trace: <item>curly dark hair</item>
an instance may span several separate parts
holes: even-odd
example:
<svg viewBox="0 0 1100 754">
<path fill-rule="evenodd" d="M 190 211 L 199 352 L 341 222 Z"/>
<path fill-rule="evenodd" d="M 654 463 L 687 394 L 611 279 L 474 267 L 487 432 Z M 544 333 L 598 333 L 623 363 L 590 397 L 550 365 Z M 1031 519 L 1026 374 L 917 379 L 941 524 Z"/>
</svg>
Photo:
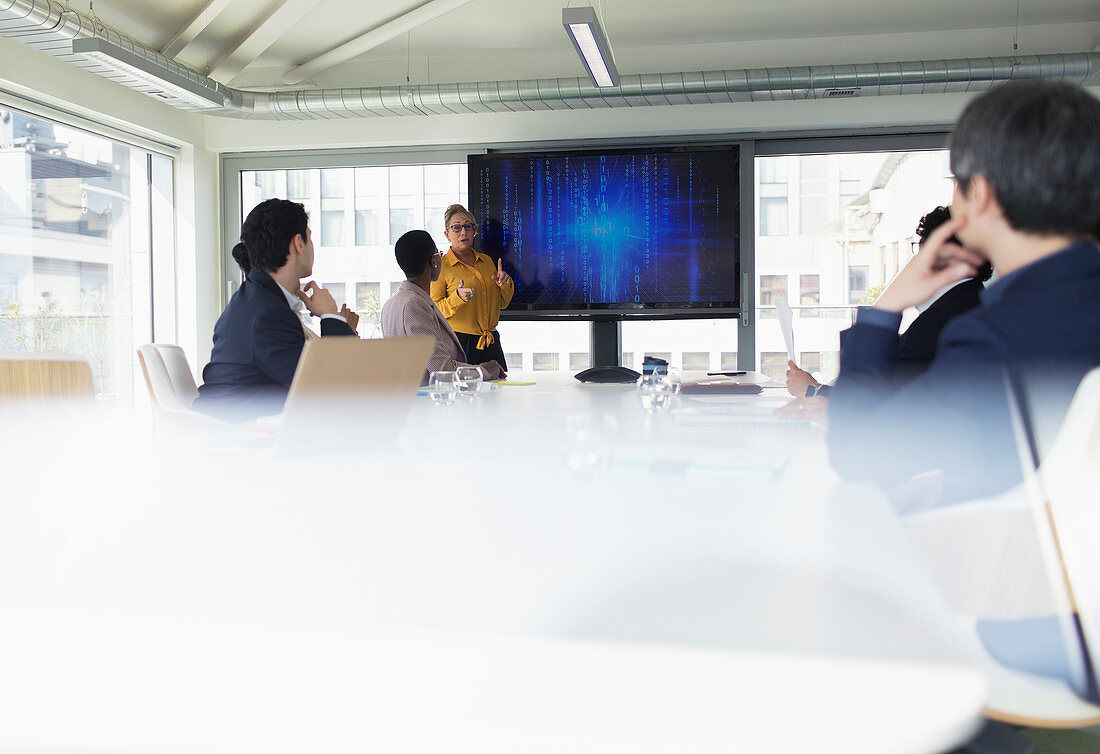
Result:
<svg viewBox="0 0 1100 754">
<path fill-rule="evenodd" d="M 920 218 L 915 231 L 919 238 L 922 245 L 932 233 L 951 218 L 950 207 L 939 206 Z M 993 269 L 991 263 L 987 260 L 979 269 L 975 277 L 983 282 L 989 280 L 992 275 Z M 948 240 L 961 246 L 963 245 L 956 235 L 952 235 Z"/>
<path fill-rule="evenodd" d="M 294 237 L 300 235 L 304 240 L 308 238 L 308 215 L 303 204 L 281 199 L 269 199 L 259 204 L 250 211 L 241 228 L 241 240 L 247 250 L 247 255 L 252 269 L 274 272 L 286 264 L 289 254 L 289 247 Z M 234 249 L 234 258 L 241 264 Z"/>
</svg>

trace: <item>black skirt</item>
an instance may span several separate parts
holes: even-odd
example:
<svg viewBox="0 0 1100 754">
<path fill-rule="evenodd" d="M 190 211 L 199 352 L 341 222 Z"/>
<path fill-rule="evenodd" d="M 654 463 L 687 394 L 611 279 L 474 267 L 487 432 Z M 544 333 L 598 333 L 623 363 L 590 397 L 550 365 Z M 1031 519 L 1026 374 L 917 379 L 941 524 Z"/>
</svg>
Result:
<svg viewBox="0 0 1100 754">
<path fill-rule="evenodd" d="M 499 332 L 492 331 L 494 341 L 485 349 L 477 349 L 476 345 L 481 336 L 468 334 L 456 331 L 457 337 L 466 355 L 467 363 L 478 365 L 495 359 L 506 372 L 508 368 L 504 354 L 500 344 Z"/>
</svg>

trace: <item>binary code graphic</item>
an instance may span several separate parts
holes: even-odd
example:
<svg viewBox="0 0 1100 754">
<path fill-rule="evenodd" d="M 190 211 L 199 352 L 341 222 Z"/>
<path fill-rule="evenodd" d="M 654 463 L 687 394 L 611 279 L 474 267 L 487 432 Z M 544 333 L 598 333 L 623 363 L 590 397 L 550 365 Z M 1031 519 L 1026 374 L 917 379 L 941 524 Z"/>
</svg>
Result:
<svg viewBox="0 0 1100 754">
<path fill-rule="evenodd" d="M 688 152 L 564 153 L 541 155 L 471 157 L 471 200 L 482 226 L 481 249 L 495 258 L 500 257 L 517 282 L 512 308 L 555 306 L 735 304 L 736 294 L 736 248 L 739 205 L 736 192 L 737 161 L 734 150 Z"/>
</svg>

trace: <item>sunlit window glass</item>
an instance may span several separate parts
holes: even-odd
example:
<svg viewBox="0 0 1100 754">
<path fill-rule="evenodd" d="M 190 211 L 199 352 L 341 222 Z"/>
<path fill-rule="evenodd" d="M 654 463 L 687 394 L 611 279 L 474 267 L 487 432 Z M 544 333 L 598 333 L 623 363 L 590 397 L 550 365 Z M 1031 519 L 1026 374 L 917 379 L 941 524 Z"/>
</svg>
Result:
<svg viewBox="0 0 1100 754">
<path fill-rule="evenodd" d="M 72 353 L 91 363 L 97 393 L 108 398 L 133 395 L 137 346 L 153 340 L 152 262 L 154 253 L 171 253 L 173 233 L 171 218 L 172 159 L 78 129 L 14 110 L 0 109 L 0 351 Z M 169 217 L 152 221 L 166 205 Z M 165 333 L 162 337 L 170 341 L 175 333 Z"/>
</svg>

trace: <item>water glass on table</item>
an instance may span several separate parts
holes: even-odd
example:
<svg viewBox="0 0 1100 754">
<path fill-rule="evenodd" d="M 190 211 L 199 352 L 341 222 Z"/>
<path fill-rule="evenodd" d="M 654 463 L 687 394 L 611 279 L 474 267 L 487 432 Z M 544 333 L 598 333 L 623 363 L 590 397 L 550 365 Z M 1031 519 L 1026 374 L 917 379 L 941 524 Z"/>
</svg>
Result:
<svg viewBox="0 0 1100 754">
<path fill-rule="evenodd" d="M 676 391 L 676 386 L 668 373 L 659 374 L 651 373 L 642 376 L 637 382 L 639 399 L 644 410 L 648 412 L 662 412 L 669 409 Z"/>
<path fill-rule="evenodd" d="M 428 393 L 436 405 L 447 406 L 454 404 L 458 391 L 458 386 L 455 371 L 437 371 L 430 374 L 428 385 Z"/>
<path fill-rule="evenodd" d="M 653 367 L 652 374 L 668 379 L 671 383 L 674 395 L 679 393 L 683 381 L 681 373 L 677 368 L 666 365 L 657 365 Z"/>
<path fill-rule="evenodd" d="M 476 397 L 480 389 L 483 379 L 483 374 L 481 368 L 477 366 L 459 366 L 455 372 L 457 388 L 459 393 L 466 397 Z"/>
</svg>

